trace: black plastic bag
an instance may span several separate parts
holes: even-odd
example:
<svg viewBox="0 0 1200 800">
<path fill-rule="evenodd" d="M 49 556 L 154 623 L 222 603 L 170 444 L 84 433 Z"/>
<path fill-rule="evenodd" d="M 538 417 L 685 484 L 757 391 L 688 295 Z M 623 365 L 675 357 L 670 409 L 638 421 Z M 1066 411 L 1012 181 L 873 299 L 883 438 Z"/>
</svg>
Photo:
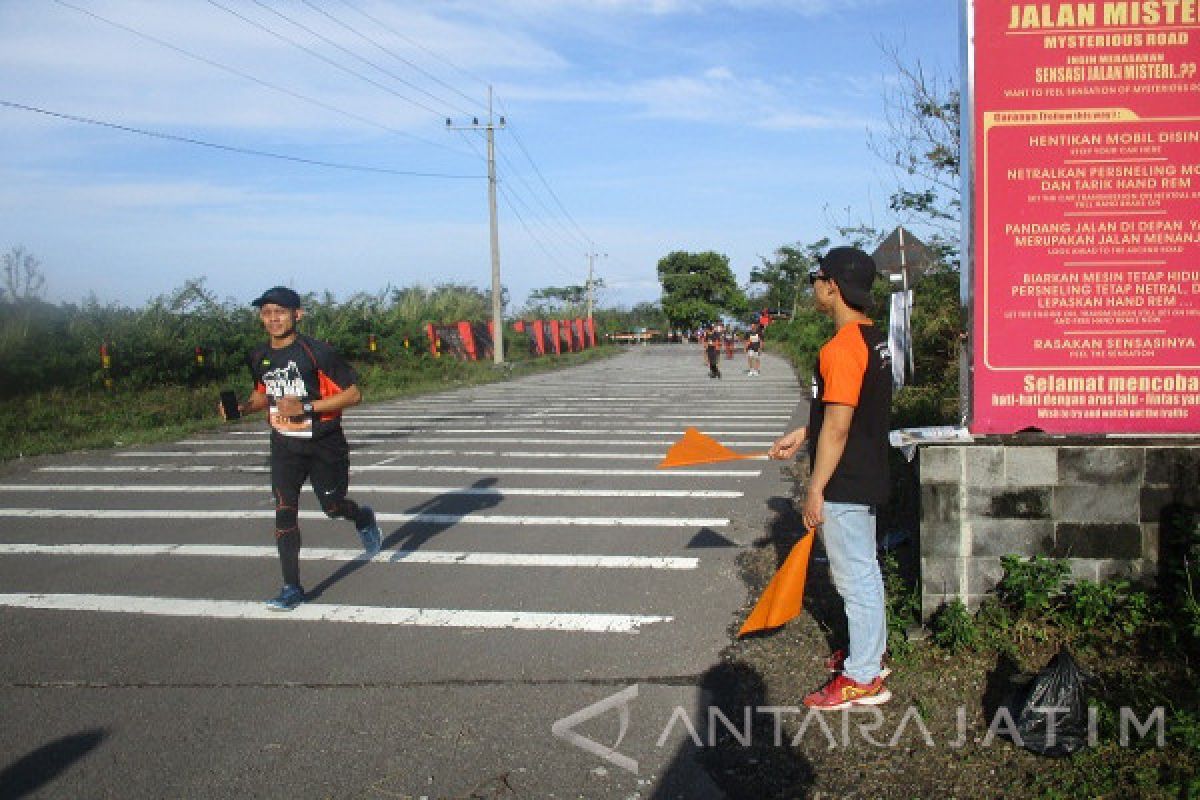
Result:
<svg viewBox="0 0 1200 800">
<path fill-rule="evenodd" d="M 1083 672 L 1067 649 L 1063 648 L 1040 673 L 1025 685 L 1014 690 L 1001 708 L 1008 712 L 1015 726 L 1014 743 L 1037 754 L 1058 757 L 1068 756 L 1088 746 L 1088 709 L 1084 691 L 1087 674 Z"/>
</svg>

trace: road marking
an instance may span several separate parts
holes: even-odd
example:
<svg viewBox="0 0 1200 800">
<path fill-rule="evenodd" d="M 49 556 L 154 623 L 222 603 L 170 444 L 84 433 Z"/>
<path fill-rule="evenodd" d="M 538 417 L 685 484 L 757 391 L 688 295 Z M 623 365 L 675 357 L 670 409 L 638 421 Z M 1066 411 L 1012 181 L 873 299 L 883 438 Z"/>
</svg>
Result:
<svg viewBox="0 0 1200 800">
<path fill-rule="evenodd" d="M 557 497 L 618 497 L 711 498 L 732 499 L 744 496 L 744 492 L 731 490 L 643 489 L 591 489 L 508 487 L 500 488 L 375 485 L 355 483 L 353 493 L 375 493 L 497 497 L 516 496 Z M 267 490 L 261 484 L 228 484 L 224 485 L 172 484 L 0 484 L 0 491 L 26 492 L 82 492 L 185 493 L 201 494 L 208 493 L 241 492 L 263 493 Z"/>
<path fill-rule="evenodd" d="M 557 497 L 618 497 L 735 499 L 744 496 L 744 492 L 733 490 L 642 489 L 597 489 L 509 487 L 452 487 L 380 485 L 355 483 L 354 494 L 370 493 L 504 497 L 512 496 Z M 0 491 L 26 492 L 109 492 L 202 494 L 207 493 L 242 492 L 264 493 L 266 489 L 262 484 L 229 484 L 223 485 L 173 484 L 0 484 Z"/>
<path fill-rule="evenodd" d="M 533 451 L 482 451 L 460 450 L 405 450 L 357 450 L 357 456 L 463 456 L 540 459 L 545 458 L 569 459 L 567 458 L 626 460 L 662 460 L 664 452 L 644 453 L 612 453 Z M 262 450 L 196 450 L 192 451 L 124 451 L 112 453 L 113 457 L 136 458 L 184 458 L 262 456 Z"/>
<path fill-rule="evenodd" d="M 305 603 L 286 613 L 272 611 L 261 602 L 228 601 L 186 598 L 167 598 L 123 595 L 8 593 L 0 595 L 0 606 L 31 609 L 142 614 L 160 616 L 296 622 L 301 621 L 325 621 L 385 625 L 619 633 L 638 633 L 641 626 L 673 620 L 671 616 L 662 616 L 555 612 L 499 611 L 413 608 Z"/>
<path fill-rule="evenodd" d="M 491 434 L 504 433 L 520 434 L 525 433 L 588 435 L 628 435 L 633 432 L 627 427 L 619 429 L 603 428 L 577 428 L 516 427 L 443 428 L 438 426 L 377 428 L 363 429 L 346 425 L 346 434 L 369 435 L 407 433 Z M 711 436 L 752 436 L 775 435 L 783 432 L 777 428 L 759 428 L 747 430 L 705 430 L 704 433 Z M 635 433 L 647 435 L 680 437 L 684 434 L 685 430 L 672 428 L 667 430 L 639 430 Z M 271 431 L 230 431 L 231 435 L 266 437 Z M 580 443 L 586 443 L 588 439 L 579 439 Z"/>
<path fill-rule="evenodd" d="M 376 512 L 377 520 L 387 522 L 446 525 L 469 524 L 549 526 L 664 527 L 723 527 L 729 524 L 729 518 L 618 517 L 590 517 L 510 515 L 416 513 L 412 514 Z M 203 520 L 230 519 L 274 519 L 275 512 L 270 510 L 179 510 L 157 509 L 62 509 L 40 508 L 0 508 L 0 517 L 51 519 L 180 519 Z M 299 511 L 300 519 L 326 519 L 325 513 L 317 511 Z"/>
<path fill-rule="evenodd" d="M 407 443 L 424 444 L 483 443 L 532 445 L 536 444 L 573 445 L 583 444 L 590 445 L 611 445 L 615 446 L 636 445 L 644 446 L 648 445 L 661 446 L 665 449 L 674 443 L 674 439 L 666 439 L 662 441 L 650 441 L 646 439 L 587 439 L 563 438 L 507 438 L 482 436 L 480 437 L 439 437 L 429 438 L 411 437 L 404 439 Z M 214 438 L 208 439 L 185 439 L 174 443 L 181 446 L 191 446 L 238 445 L 245 444 L 245 440 Z M 770 447 L 774 440 L 761 441 L 738 441 L 729 443 L 747 447 Z M 380 440 L 365 440 L 350 438 L 349 443 L 381 443 Z M 265 454 L 262 450 L 254 452 Z"/>
<path fill-rule="evenodd" d="M 467 552 L 420 550 L 383 551 L 369 561 L 376 563 L 411 563 L 445 565 L 619 569 L 693 570 L 698 567 L 699 559 L 692 557 L 657 557 L 566 554 Z M 55 545 L 16 543 L 0 543 L 0 555 L 135 556 L 176 556 L 255 558 L 275 559 L 279 555 L 275 546 L 200 545 L 176 544 L 88 544 L 78 543 Z M 361 549 L 309 548 L 302 549 L 300 556 L 302 561 L 368 562 Z"/>
<path fill-rule="evenodd" d="M 381 464 L 349 467 L 351 474 L 374 471 L 467 473 L 472 474 L 495 475 L 519 474 L 540 475 L 605 476 L 672 477 L 756 477 L 761 475 L 761 470 L 689 470 L 685 469 L 639 470 L 550 468 L 489 467 Z M 171 472 L 195 473 L 231 471 L 235 472 L 264 473 L 269 472 L 269 466 L 243 465 L 178 465 L 162 466 L 140 465 L 120 466 L 101 465 L 97 466 L 53 466 L 36 468 L 38 472 L 68 473 L 138 473 Z"/>
</svg>

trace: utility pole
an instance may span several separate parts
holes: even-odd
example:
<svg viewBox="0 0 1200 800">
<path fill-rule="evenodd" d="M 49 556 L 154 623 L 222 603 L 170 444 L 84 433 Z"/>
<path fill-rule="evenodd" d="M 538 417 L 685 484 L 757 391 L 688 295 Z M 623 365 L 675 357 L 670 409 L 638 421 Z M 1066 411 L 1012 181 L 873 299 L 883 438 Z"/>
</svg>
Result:
<svg viewBox="0 0 1200 800">
<path fill-rule="evenodd" d="M 502 299 L 497 214 L 494 130 L 505 127 L 505 118 L 501 116 L 497 125 L 493 123 L 492 106 L 492 86 L 488 86 L 488 115 L 486 123 L 482 124 L 476 116 L 470 125 L 454 126 L 448 117 L 445 124 L 448 130 L 486 130 L 488 177 L 488 195 L 490 226 L 491 279 L 491 297 L 493 332 L 493 344 L 494 364 L 501 365 L 504 361 Z"/>
<path fill-rule="evenodd" d="M 597 253 L 593 251 L 587 252 L 588 262 L 588 274 L 586 290 L 587 314 L 587 318 L 590 324 L 593 316 L 594 298 L 594 264 L 596 256 L 607 257 L 607 254 Z"/>
</svg>

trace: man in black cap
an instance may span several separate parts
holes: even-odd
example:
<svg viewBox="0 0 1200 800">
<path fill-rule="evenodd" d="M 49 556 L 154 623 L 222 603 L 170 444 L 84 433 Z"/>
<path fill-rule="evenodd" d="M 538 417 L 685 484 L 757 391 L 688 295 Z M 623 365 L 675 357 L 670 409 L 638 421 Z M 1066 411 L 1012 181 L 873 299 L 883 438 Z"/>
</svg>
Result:
<svg viewBox="0 0 1200 800">
<path fill-rule="evenodd" d="M 237 407 L 242 414 L 266 410 L 270 427 L 271 483 L 276 505 L 275 534 L 284 580 L 282 591 L 267 603 L 272 610 L 289 611 L 305 599 L 299 576 L 300 531 L 298 525 L 298 501 L 303 482 L 308 478 L 326 516 L 353 520 L 367 555 L 372 557 L 380 551 L 382 538 L 373 510 L 348 499 L 349 449 L 340 423 L 341 411 L 362 401 L 355 370 L 329 345 L 298 333 L 296 325 L 304 313 L 299 295 L 288 287 L 273 287 L 253 301 L 270 341 L 254 350 L 248 361 L 256 386 L 248 399 Z"/>
<path fill-rule="evenodd" d="M 803 698 L 807 707 L 828 710 L 886 703 L 892 695 L 883 683 L 888 671 L 882 665 L 887 639 L 884 587 L 876 552 L 876 509 L 888 500 L 888 434 L 892 385 L 891 361 L 886 334 L 878 331 L 866 314 L 877 269 L 872 258 L 854 247 L 831 248 L 810 276 L 816 308 L 833 319 L 838 332 L 821 349 L 814 378 L 815 390 L 808 425 L 790 432 L 775 442 L 768 455 L 779 460 L 792 457 L 806 443 L 812 465 L 802 512 L 805 528 L 819 528 L 835 586 L 844 602 L 849 638 L 848 650 L 835 652 L 826 664 L 836 673 L 825 686 Z"/>
</svg>

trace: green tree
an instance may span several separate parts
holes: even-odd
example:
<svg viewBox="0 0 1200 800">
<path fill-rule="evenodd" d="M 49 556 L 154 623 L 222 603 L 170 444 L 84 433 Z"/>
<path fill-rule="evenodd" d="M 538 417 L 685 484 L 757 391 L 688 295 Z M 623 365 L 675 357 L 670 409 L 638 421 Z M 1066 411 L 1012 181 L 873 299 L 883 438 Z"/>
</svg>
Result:
<svg viewBox="0 0 1200 800">
<path fill-rule="evenodd" d="M 807 283 L 807 273 L 817 266 L 816 258 L 828 248 L 829 239 L 825 238 L 811 244 L 801 246 L 800 242 L 779 247 L 770 258 L 760 257 L 761 265 L 752 269 L 750 275 L 750 283 L 765 285 L 766 291 L 760 298 L 762 304 L 771 308 L 790 309 L 794 317 Z"/>
<path fill-rule="evenodd" d="M 723 314 L 738 315 L 749 309 L 746 296 L 738 286 L 727 256 L 711 251 L 695 253 L 675 251 L 658 261 L 657 270 L 663 293 L 661 306 L 673 327 L 695 327 L 703 323 L 719 319 Z"/>
<path fill-rule="evenodd" d="M 526 309 L 537 315 L 544 313 L 556 314 L 560 312 L 572 313 L 586 305 L 588 298 L 588 288 L 584 285 L 570 285 L 570 287 L 546 287 L 530 291 Z"/>
</svg>

